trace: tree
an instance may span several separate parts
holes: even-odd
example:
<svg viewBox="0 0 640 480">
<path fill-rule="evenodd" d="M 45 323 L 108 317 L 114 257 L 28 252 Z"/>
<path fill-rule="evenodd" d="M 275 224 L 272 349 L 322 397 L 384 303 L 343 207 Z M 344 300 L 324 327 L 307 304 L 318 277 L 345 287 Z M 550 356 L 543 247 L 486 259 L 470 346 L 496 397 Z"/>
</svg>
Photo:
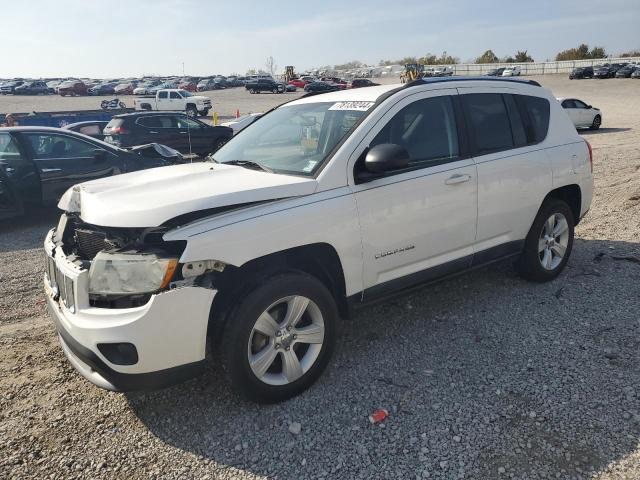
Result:
<svg viewBox="0 0 640 480">
<path fill-rule="evenodd" d="M 480 57 L 476 58 L 475 63 L 482 64 L 495 63 L 500 62 L 498 58 L 492 50 L 486 50 Z"/>
<path fill-rule="evenodd" d="M 631 50 L 633 51 L 626 52 L 621 54 L 620 57 L 624 58 L 631 57 L 640 57 L 640 50 Z"/>
<path fill-rule="evenodd" d="M 593 49 L 589 50 L 589 46 L 586 44 L 582 44 L 575 48 L 562 51 L 557 54 L 555 60 L 558 61 L 575 60 L 594 59 L 605 58 L 607 55 L 603 47 L 593 47 Z"/>
<path fill-rule="evenodd" d="M 523 51 L 517 51 L 514 60 L 517 63 L 534 62 L 534 60 L 529 54 L 528 56 L 527 50 Z"/>
<path fill-rule="evenodd" d="M 268 73 L 272 76 L 274 75 L 277 69 L 277 64 L 276 66 L 273 56 L 268 56 L 270 57 L 267 57 L 265 65 Z"/>
</svg>

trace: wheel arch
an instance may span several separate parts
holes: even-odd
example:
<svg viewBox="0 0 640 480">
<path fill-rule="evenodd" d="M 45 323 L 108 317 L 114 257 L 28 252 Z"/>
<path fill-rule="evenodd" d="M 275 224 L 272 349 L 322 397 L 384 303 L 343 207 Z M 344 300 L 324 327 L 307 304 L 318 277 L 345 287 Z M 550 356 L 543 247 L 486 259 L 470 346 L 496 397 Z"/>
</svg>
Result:
<svg viewBox="0 0 640 480">
<path fill-rule="evenodd" d="M 253 259 L 238 267 L 227 266 L 222 274 L 216 276 L 214 287 L 219 290 L 212 303 L 209 319 L 208 334 L 209 341 L 217 342 L 219 338 L 214 338 L 214 331 L 222 331 L 230 310 L 237 300 L 269 278 L 279 273 L 292 272 L 302 272 L 312 276 L 321 281 L 334 297 L 339 312 L 342 317 L 349 317 L 349 310 L 346 297 L 346 285 L 343 267 L 336 249 L 328 243 L 315 243 L 295 247 L 272 253 Z"/>
<path fill-rule="evenodd" d="M 548 193 L 543 202 L 543 203 L 552 198 L 561 200 L 568 204 L 574 216 L 575 226 L 580 222 L 580 217 L 582 201 L 582 193 L 579 185 L 575 184 L 569 184 L 555 189 Z"/>
</svg>

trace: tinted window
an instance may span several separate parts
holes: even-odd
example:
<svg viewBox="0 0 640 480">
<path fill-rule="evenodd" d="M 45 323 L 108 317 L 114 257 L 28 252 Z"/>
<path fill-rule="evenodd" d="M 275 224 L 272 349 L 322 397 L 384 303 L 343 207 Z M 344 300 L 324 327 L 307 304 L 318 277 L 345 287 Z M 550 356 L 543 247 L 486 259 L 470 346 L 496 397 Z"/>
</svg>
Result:
<svg viewBox="0 0 640 480">
<path fill-rule="evenodd" d="M 398 112 L 378 134 L 371 143 L 370 146 L 387 143 L 402 145 L 409 153 L 410 157 L 410 166 L 422 164 L 426 166 L 452 160 L 459 157 L 458 139 L 453 104 L 450 96 L 444 96 L 415 101 Z"/>
<path fill-rule="evenodd" d="M 36 159 L 67 158 L 92 157 L 94 155 L 94 151 L 97 147 L 89 143 L 73 138 L 67 136 L 51 134 L 32 134 L 30 133 L 25 135 L 31 144 Z"/>
<path fill-rule="evenodd" d="M 137 120 L 138 124 L 148 128 L 175 128 L 175 123 L 172 117 L 165 116 L 161 116 L 151 115 L 153 116 L 143 117 Z"/>
<path fill-rule="evenodd" d="M 563 108 L 576 108 L 575 104 L 573 100 L 564 100 L 561 105 L 562 105 Z"/>
<path fill-rule="evenodd" d="M 546 138 L 549 126 L 550 108 L 549 100 L 543 98 L 523 95 L 514 95 L 517 102 L 520 107 L 520 111 L 522 116 L 525 121 L 525 127 L 528 143 L 532 144 L 541 142 Z"/>
<path fill-rule="evenodd" d="M 167 99 L 168 97 L 168 92 L 164 91 L 160 92 L 159 91 L 158 98 L 161 99 Z"/>
<path fill-rule="evenodd" d="M 182 98 L 178 92 L 170 92 L 170 98 L 173 99 L 180 99 Z"/>
<path fill-rule="evenodd" d="M 587 105 L 583 102 L 579 100 L 574 100 L 575 108 L 583 108 L 583 109 L 587 107 Z"/>
<path fill-rule="evenodd" d="M 194 120 L 190 119 L 186 117 L 176 117 L 175 120 L 178 128 L 185 129 L 199 129 L 203 127 L 204 126 L 200 123 Z"/>
<path fill-rule="evenodd" d="M 506 93 L 503 97 L 509 115 L 511 126 L 512 136 L 515 147 L 521 147 L 527 145 L 528 142 L 522 117 L 515 100 L 512 95 Z"/>
<path fill-rule="evenodd" d="M 513 148 L 514 146 L 509 118 L 502 94 L 486 94 L 467 94 L 461 96 L 469 122 L 470 136 L 475 154 L 480 155 Z"/>
<path fill-rule="evenodd" d="M 16 142 L 10 134 L 6 133 L 0 133 L 0 159 L 6 160 L 20 158 L 20 152 Z"/>
</svg>

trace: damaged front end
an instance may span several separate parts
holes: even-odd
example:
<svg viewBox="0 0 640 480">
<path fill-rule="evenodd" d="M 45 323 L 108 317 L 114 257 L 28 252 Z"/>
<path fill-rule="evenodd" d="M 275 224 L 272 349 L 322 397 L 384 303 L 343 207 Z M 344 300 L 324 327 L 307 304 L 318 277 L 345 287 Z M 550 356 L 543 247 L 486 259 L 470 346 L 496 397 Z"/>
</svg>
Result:
<svg viewBox="0 0 640 480">
<path fill-rule="evenodd" d="M 61 247 L 67 261 L 88 272 L 88 300 L 90 306 L 104 308 L 129 308 L 141 306 L 147 303 L 153 294 L 172 288 L 184 281 L 178 261 L 187 243 L 183 241 L 166 242 L 162 237 L 169 227 L 133 228 L 119 228 L 95 226 L 82 221 L 76 213 L 63 214 L 52 239 L 55 245 Z"/>
</svg>

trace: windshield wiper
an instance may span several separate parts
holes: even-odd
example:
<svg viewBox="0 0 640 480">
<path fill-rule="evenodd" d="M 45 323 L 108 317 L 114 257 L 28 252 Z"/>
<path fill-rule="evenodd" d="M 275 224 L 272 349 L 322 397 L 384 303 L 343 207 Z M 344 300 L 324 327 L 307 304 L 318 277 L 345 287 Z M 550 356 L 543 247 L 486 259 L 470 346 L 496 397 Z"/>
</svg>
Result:
<svg viewBox="0 0 640 480">
<path fill-rule="evenodd" d="M 234 160 L 230 161 L 224 162 L 221 163 L 232 165 L 237 165 L 246 168 L 257 170 L 261 170 L 270 173 L 274 173 L 273 170 L 261 164 L 252 161 L 244 160 Z"/>
</svg>

